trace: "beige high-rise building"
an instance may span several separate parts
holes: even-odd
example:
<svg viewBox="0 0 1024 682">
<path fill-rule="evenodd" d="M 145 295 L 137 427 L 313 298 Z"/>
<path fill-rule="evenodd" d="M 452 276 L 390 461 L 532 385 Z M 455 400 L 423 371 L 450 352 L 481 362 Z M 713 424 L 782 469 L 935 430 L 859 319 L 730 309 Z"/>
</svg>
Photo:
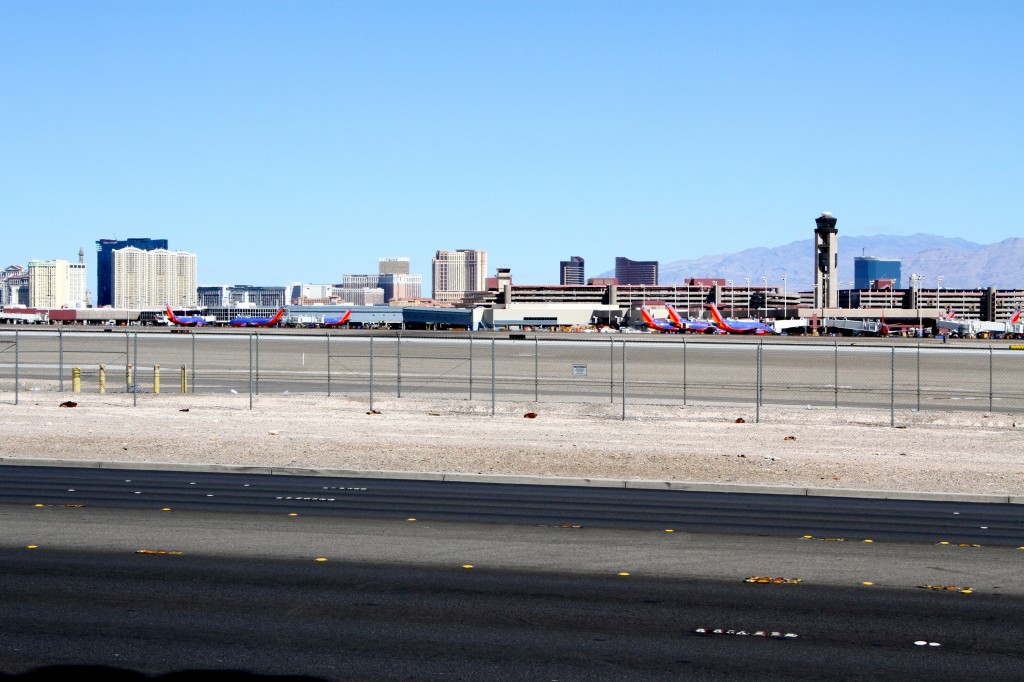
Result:
<svg viewBox="0 0 1024 682">
<path fill-rule="evenodd" d="M 69 262 L 65 260 L 33 260 L 28 263 L 29 297 L 29 306 L 35 308 L 51 309 L 68 307 L 70 303 L 69 288 Z"/>
<path fill-rule="evenodd" d="M 180 251 L 172 252 L 164 249 L 142 250 L 134 247 L 113 250 L 113 293 L 114 307 L 132 309 L 161 308 L 166 305 L 173 307 L 193 307 L 197 306 L 196 265 L 196 254 Z"/>
<path fill-rule="evenodd" d="M 456 251 L 438 250 L 432 262 L 432 297 L 439 302 L 454 303 L 466 298 L 471 292 L 484 290 L 487 270 L 487 252 L 480 250 L 461 249 Z"/>
</svg>

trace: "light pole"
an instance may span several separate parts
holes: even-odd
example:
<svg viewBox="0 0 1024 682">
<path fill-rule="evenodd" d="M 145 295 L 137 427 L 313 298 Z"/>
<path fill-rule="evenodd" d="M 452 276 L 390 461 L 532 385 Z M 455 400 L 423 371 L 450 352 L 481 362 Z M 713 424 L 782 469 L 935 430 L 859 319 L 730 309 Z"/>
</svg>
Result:
<svg viewBox="0 0 1024 682">
<path fill-rule="evenodd" d="M 763 287 L 764 309 L 764 314 L 763 319 L 767 318 L 768 307 L 767 286 L 767 279 L 766 275 L 761 277 Z"/>
<path fill-rule="evenodd" d="M 938 275 L 936 279 L 937 279 L 936 302 L 936 308 L 941 311 L 940 297 L 941 293 L 941 285 L 944 278 L 942 275 Z"/>
<path fill-rule="evenodd" d="M 750 281 L 749 277 L 744 278 L 745 288 L 745 304 L 746 312 L 745 316 L 748 317 L 750 316 Z"/>
<path fill-rule="evenodd" d="M 729 304 L 730 310 L 734 308 L 734 293 L 732 288 L 733 286 L 734 280 L 728 278 L 727 283 L 729 290 Z"/>
<path fill-rule="evenodd" d="M 918 337 L 923 337 L 923 329 L 920 304 L 921 306 L 919 287 L 920 283 L 925 279 L 925 275 L 918 275 L 913 273 L 909 276 L 912 283 L 912 293 L 914 305 L 917 310 L 918 322 Z"/>
<path fill-rule="evenodd" d="M 788 300 L 786 288 L 787 275 L 784 273 L 780 276 L 783 284 L 784 294 L 784 305 L 785 313 L 784 317 L 788 320 Z"/>
</svg>

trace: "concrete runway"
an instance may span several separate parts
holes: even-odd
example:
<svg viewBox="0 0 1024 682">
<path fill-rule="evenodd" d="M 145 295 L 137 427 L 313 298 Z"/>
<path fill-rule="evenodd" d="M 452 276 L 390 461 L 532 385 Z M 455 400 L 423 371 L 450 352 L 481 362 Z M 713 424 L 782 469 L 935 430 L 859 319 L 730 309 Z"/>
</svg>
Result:
<svg viewBox="0 0 1024 682">
<path fill-rule="evenodd" d="M 49 390 L 71 390 L 73 368 L 80 368 L 83 393 L 99 392 L 99 366 L 104 366 L 107 392 L 152 391 L 158 365 L 162 391 L 179 392 L 183 367 L 188 391 L 265 393 L 366 394 L 532 402 L 622 402 L 658 405 L 735 402 L 785 405 L 1024 412 L 1024 389 L 1016 379 L 1024 368 L 1024 353 L 1005 342 L 959 340 L 948 345 L 935 340 L 774 337 L 765 338 L 656 335 L 538 334 L 519 340 L 488 334 L 266 330 L 242 332 L 206 329 L 176 334 L 165 330 L 94 332 L 21 331 L 0 333 L 0 392 L 12 400 L 16 382 Z"/>
</svg>

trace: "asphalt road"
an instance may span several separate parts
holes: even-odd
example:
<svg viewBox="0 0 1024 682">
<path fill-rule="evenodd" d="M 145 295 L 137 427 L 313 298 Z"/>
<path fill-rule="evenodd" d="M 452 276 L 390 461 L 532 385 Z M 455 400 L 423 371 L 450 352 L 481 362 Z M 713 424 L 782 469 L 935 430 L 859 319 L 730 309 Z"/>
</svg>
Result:
<svg viewBox="0 0 1024 682">
<path fill-rule="evenodd" d="M 672 491 L 595 490 L 561 502 L 565 488 L 441 484 L 404 489 L 395 482 L 282 476 L 234 476 L 106 470 L 97 480 L 86 470 L 58 472 L 49 487 L 20 467 L 4 467 L 0 516 L 0 671 L 20 679 L 51 665 L 99 665 L 150 676 L 233 670 L 252 675 L 304 675 L 326 680 L 406 680 L 841 679 L 1018 680 L 1024 665 L 1024 587 L 1019 578 L 1024 552 L 1011 544 L 1024 535 L 1018 506 L 825 500 L 822 509 L 801 509 L 779 496 L 723 496 L 721 503 Z M 913 541 L 885 535 L 903 523 L 936 527 Z M 974 543 L 965 538 L 975 523 L 1002 540 Z M 757 523 L 759 517 L 821 529 L 821 534 Z M 731 518 L 733 533 L 710 532 L 714 517 Z M 749 583 L 752 576 L 797 579 L 793 584 Z M 840 535 L 853 514 L 858 529 L 875 537 Z M 345 510 L 328 513 L 322 498 L 346 499 Z M 684 527 L 699 512 L 707 526 Z M 510 508 L 504 516 L 480 509 Z M 742 532 L 737 514 L 752 524 Z"/>
</svg>

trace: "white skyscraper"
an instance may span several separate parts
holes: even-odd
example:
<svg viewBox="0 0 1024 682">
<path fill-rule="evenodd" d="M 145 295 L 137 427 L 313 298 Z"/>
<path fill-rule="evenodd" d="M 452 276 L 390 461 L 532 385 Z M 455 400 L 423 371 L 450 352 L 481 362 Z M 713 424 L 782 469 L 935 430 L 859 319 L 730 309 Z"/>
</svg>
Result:
<svg viewBox="0 0 1024 682">
<path fill-rule="evenodd" d="M 159 308 L 168 305 L 172 307 L 195 307 L 197 303 L 196 272 L 196 254 L 180 251 L 172 252 L 162 249 L 145 251 L 134 247 L 113 250 L 114 307 L 134 309 Z"/>
</svg>

